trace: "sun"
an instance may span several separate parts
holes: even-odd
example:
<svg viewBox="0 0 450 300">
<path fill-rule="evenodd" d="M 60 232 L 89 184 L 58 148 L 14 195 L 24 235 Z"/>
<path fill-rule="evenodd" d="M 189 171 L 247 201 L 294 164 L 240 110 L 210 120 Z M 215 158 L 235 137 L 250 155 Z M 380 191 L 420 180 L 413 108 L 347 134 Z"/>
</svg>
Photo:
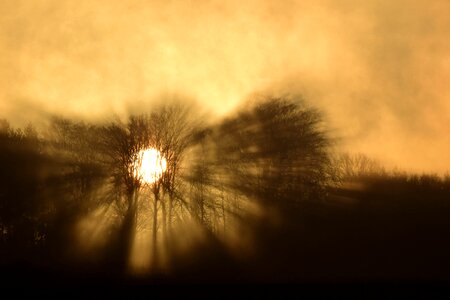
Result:
<svg viewBox="0 0 450 300">
<path fill-rule="evenodd" d="M 139 163 L 137 167 L 137 176 L 143 181 L 147 183 L 153 183 L 157 181 L 162 175 L 166 170 L 167 166 L 167 162 L 165 158 L 161 154 L 159 151 L 153 148 L 148 148 L 139 152 Z"/>
</svg>

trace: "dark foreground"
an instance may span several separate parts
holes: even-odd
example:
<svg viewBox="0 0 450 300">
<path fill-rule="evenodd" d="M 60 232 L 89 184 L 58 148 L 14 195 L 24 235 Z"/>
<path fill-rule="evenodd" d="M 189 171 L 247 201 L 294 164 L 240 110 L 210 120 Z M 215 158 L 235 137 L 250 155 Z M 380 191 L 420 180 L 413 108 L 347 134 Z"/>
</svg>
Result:
<svg viewBox="0 0 450 300">
<path fill-rule="evenodd" d="M 446 287 L 450 282 L 450 205 L 445 193 L 426 196 L 418 191 L 411 193 L 398 189 L 394 192 L 387 187 L 376 186 L 369 190 L 359 191 L 344 189 L 335 190 L 327 200 L 322 202 L 306 202 L 297 210 L 285 213 L 285 222 L 279 227 L 275 228 L 260 224 L 254 228 L 257 237 L 254 255 L 243 259 L 236 258 L 212 238 L 192 250 L 190 254 L 178 262 L 171 272 L 138 277 L 126 276 L 116 271 L 112 265 L 74 265 L 69 262 L 64 265 L 49 265 L 17 261 L 1 266 L 2 286 L 29 286 L 49 288 L 56 286 L 139 286 L 177 284 L 242 284 L 289 283 L 309 285 L 335 284 L 427 284 Z"/>
</svg>

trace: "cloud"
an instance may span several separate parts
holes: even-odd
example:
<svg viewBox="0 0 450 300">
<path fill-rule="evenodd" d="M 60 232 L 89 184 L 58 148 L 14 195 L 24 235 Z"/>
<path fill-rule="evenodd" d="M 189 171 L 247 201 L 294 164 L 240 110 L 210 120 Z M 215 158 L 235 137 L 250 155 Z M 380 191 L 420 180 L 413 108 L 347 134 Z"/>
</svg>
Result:
<svg viewBox="0 0 450 300">
<path fill-rule="evenodd" d="M 450 159 L 446 153 L 450 147 L 450 132 L 445 126 L 450 123 L 450 93 L 445 80 L 450 77 L 450 21 L 446 14 L 450 9 L 449 1 L 386 1 L 377 0 L 309 1 L 83 1 L 53 0 L 19 1 L 5 0 L 0 5 L 0 68 L 0 115 L 18 123 L 37 119 L 40 114 L 55 113 L 91 119 L 104 118 L 113 113 L 124 114 L 136 103 L 146 105 L 163 94 L 186 94 L 199 100 L 206 107 L 221 115 L 228 113 L 250 94 L 263 90 L 298 93 L 325 112 L 330 128 L 342 141 L 341 147 L 355 151 L 362 151 L 403 168 L 414 170 L 443 171 L 450 169 Z"/>
</svg>

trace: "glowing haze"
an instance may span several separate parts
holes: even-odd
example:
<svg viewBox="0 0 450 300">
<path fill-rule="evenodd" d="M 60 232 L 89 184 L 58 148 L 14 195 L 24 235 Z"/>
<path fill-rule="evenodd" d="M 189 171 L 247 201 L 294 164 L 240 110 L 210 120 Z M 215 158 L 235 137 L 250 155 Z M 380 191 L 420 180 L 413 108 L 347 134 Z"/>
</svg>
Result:
<svg viewBox="0 0 450 300">
<path fill-rule="evenodd" d="M 340 138 L 341 147 L 370 155 L 408 170 L 444 172 L 450 168 L 450 90 L 447 85 L 450 75 L 450 2 L 446 0 L 383 0 L 233 1 L 153 1 L 123 0 L 119 1 L 1 0 L 0 8 L 0 116 L 21 125 L 38 120 L 50 113 L 93 119 L 103 118 L 115 113 L 125 115 L 134 107 L 151 102 L 162 94 L 181 93 L 195 98 L 207 108 L 220 115 L 228 113 L 241 101 L 254 92 L 287 93 L 302 94 L 308 102 L 323 110 L 333 135 Z"/>
</svg>

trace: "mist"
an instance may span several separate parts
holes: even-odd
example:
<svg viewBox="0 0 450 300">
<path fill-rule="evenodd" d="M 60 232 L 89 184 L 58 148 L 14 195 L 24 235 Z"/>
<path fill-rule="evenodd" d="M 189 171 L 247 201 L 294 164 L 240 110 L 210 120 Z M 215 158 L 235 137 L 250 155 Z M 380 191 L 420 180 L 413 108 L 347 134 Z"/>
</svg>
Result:
<svg viewBox="0 0 450 300">
<path fill-rule="evenodd" d="M 31 122 L 38 123 L 53 114 L 92 120 L 102 120 L 112 114 L 124 116 L 137 107 L 150 105 L 158 99 L 181 93 L 197 101 L 203 109 L 211 110 L 218 117 L 229 115 L 242 101 L 260 92 L 279 94 L 301 94 L 305 100 L 323 111 L 329 128 L 340 149 L 365 153 L 390 165 L 409 171 L 445 173 L 450 167 L 448 152 L 450 145 L 450 93 L 445 82 L 450 75 L 450 21 L 448 17 L 449 1 L 355 1 L 182 1 L 4 1 L 0 4 L 0 116 L 20 126 Z"/>
</svg>

